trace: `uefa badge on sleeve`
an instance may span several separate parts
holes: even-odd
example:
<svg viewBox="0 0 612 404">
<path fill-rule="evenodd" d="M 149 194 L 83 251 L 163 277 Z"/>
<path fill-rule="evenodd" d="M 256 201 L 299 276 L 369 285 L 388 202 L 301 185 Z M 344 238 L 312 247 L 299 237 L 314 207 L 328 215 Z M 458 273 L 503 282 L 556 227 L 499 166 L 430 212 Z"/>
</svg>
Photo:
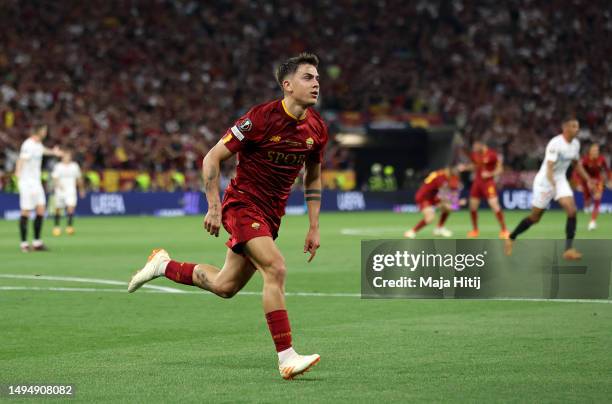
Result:
<svg viewBox="0 0 612 404">
<path fill-rule="evenodd" d="M 241 122 L 237 125 L 239 130 L 242 132 L 247 132 L 251 130 L 252 128 L 252 123 L 250 119 L 248 118 L 247 118 Z"/>
</svg>

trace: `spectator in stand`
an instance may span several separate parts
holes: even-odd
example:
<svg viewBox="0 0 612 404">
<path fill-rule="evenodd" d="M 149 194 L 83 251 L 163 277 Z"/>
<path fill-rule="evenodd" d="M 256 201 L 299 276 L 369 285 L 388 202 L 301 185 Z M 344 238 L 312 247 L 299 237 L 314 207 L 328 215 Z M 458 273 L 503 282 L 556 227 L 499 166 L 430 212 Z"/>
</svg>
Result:
<svg viewBox="0 0 612 404">
<path fill-rule="evenodd" d="M 507 164 L 516 169 L 536 169 L 547 141 L 558 132 L 555 114 L 571 108 L 582 121 L 581 140 L 605 144 L 612 132 L 612 64 L 604 62 L 612 52 L 612 14 L 605 0 L 584 0 L 481 2 L 468 0 L 357 2 L 318 0 L 313 3 L 274 3 L 249 0 L 240 2 L 165 0 L 42 2 L 31 0 L 4 0 L 0 8 L 0 88 L 0 154 L 9 167 L 33 120 L 50 122 L 50 142 L 76 149 L 76 159 L 91 169 L 117 168 L 137 170 L 143 164 L 154 176 L 174 165 L 181 171 L 197 170 L 198 161 L 219 138 L 226 126 L 248 106 L 280 95 L 264 61 L 278 60 L 306 49 L 319 54 L 327 68 L 322 78 L 327 84 L 321 101 L 323 110 L 394 113 L 404 111 L 441 114 L 445 122 L 484 140 L 499 140 Z M 331 141 L 333 168 L 351 166 L 350 156 Z M 308 36 L 285 35 L 288 24 L 297 32 L 309 32 Z"/>
</svg>

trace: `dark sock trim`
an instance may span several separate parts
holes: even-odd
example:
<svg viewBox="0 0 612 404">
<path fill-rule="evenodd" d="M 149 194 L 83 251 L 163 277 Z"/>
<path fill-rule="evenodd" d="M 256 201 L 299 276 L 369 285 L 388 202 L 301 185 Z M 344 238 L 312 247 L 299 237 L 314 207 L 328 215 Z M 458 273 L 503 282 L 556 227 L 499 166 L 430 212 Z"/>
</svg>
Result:
<svg viewBox="0 0 612 404">
<path fill-rule="evenodd" d="M 530 218 L 531 217 L 526 217 L 521 221 L 513 231 L 510 236 L 510 239 L 515 240 L 518 236 L 519 235 L 529 229 L 534 223 Z"/>
<path fill-rule="evenodd" d="M 27 216 L 20 216 L 19 225 L 21 241 L 24 242 L 28 241 L 27 240 L 27 236 L 28 218 Z"/>
</svg>

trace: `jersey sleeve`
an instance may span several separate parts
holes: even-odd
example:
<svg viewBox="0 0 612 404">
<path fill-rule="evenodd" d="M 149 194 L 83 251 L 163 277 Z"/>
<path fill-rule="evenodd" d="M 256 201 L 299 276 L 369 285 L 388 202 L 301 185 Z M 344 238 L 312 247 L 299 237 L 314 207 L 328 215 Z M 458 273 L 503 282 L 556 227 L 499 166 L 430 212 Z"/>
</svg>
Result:
<svg viewBox="0 0 612 404">
<path fill-rule="evenodd" d="M 601 166 L 603 170 L 609 181 L 612 181 L 612 171 L 609 166 L 605 157 L 601 156 L 600 155 L 601 162 Z"/>
<path fill-rule="evenodd" d="M 491 159 L 493 167 L 495 167 L 501 159 L 501 158 L 500 154 L 493 150 L 491 150 Z"/>
<path fill-rule="evenodd" d="M 257 143 L 259 141 L 265 136 L 266 130 L 266 123 L 265 114 L 261 107 L 254 107 L 236 121 L 226 132 L 222 139 L 223 144 L 231 151 L 235 153 L 240 151 L 249 144 Z"/>
<path fill-rule="evenodd" d="M 328 141 L 328 128 L 323 122 L 320 137 L 320 141 L 316 143 L 314 150 L 308 155 L 308 160 L 313 163 L 319 163 L 323 162 L 325 149 Z"/>
<path fill-rule="evenodd" d="M 576 145 L 574 151 L 574 161 L 579 161 L 580 159 L 580 142 L 576 139 L 574 139 L 574 141 Z"/>
<path fill-rule="evenodd" d="M 585 167 L 587 166 L 589 158 L 587 153 L 586 155 L 585 155 L 580 159 L 580 163 Z"/>
<path fill-rule="evenodd" d="M 554 140 L 549 142 L 546 148 L 545 155 L 545 161 L 549 161 L 556 162 L 558 158 L 558 154 L 559 152 L 557 143 Z"/>
<path fill-rule="evenodd" d="M 19 158 L 27 160 L 28 159 L 32 158 L 33 153 L 32 149 L 31 144 L 28 140 L 22 144 L 20 151 Z"/>
</svg>

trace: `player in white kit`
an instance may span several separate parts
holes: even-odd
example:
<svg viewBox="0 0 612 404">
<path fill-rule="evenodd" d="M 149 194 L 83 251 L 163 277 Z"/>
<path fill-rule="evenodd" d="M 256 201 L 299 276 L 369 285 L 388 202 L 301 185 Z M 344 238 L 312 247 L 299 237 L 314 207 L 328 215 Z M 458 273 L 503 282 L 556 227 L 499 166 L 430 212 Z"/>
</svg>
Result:
<svg viewBox="0 0 612 404">
<path fill-rule="evenodd" d="M 585 179 L 590 188 L 594 183 L 580 162 L 580 144 L 576 137 L 579 130 L 579 124 L 576 118 L 571 117 L 564 120 L 562 126 L 563 132 L 550 140 L 546 148 L 544 160 L 534 180 L 533 189 L 532 210 L 530 214 L 520 222 L 505 242 L 505 251 L 508 256 L 512 253 L 513 242 L 517 236 L 539 221 L 550 203 L 554 198 L 567 213 L 566 232 L 566 244 L 563 258 L 569 260 L 579 260 L 583 255 L 572 246 L 575 234 L 576 224 L 576 207 L 572 190 L 566 177 L 567 168 L 572 164 L 581 177 Z"/>
<path fill-rule="evenodd" d="M 53 230 L 53 235 L 57 236 L 61 235 L 60 219 L 62 210 L 66 210 L 67 222 L 66 233 L 70 235 L 74 234 L 73 219 L 74 214 L 77 203 L 77 184 L 81 199 L 85 196 L 82 177 L 80 168 L 78 164 L 72 160 L 72 153 L 66 149 L 63 154 L 61 162 L 57 163 L 53 169 L 52 176 L 54 187 L 55 205 L 56 209 L 55 214 L 55 226 Z"/>
<path fill-rule="evenodd" d="M 21 212 L 19 225 L 20 229 L 21 243 L 21 249 L 24 253 L 30 251 L 30 246 L 28 242 L 27 235 L 28 219 L 32 210 L 36 210 L 36 216 L 34 222 L 34 236 L 32 244 L 32 249 L 36 251 L 44 251 L 46 248 L 40 237 L 44 217 L 46 201 L 44 190 L 41 181 L 41 172 L 42 160 L 44 155 L 50 155 L 61 156 L 61 151 L 57 146 L 53 149 L 49 149 L 43 146 L 42 142 L 47 134 L 47 125 L 39 125 L 34 127 L 29 138 L 25 140 L 21 147 L 19 157 L 17 161 L 15 174 L 18 180 L 18 184 L 20 197 L 20 208 Z"/>
</svg>

